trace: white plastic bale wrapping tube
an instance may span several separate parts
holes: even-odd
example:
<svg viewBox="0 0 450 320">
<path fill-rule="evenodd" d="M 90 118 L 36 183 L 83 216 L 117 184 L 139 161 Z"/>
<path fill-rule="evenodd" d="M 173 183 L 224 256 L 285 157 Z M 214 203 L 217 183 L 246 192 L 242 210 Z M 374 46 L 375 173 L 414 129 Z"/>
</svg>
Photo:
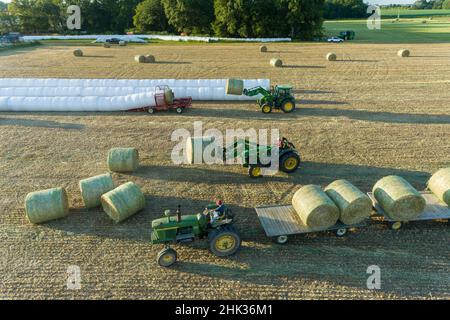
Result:
<svg viewBox="0 0 450 320">
<path fill-rule="evenodd" d="M 154 106 L 154 90 L 157 85 L 169 85 L 174 92 L 176 98 L 190 96 L 195 100 L 212 101 L 216 100 L 220 101 L 253 100 L 259 97 L 227 95 L 225 91 L 227 79 L 192 79 L 178 80 L 174 79 L 140 80 L 90 79 L 0 79 L 0 111 L 122 111 L 150 106 Z M 270 89 L 270 79 L 249 79 L 243 81 L 246 88 L 260 86 Z"/>
</svg>

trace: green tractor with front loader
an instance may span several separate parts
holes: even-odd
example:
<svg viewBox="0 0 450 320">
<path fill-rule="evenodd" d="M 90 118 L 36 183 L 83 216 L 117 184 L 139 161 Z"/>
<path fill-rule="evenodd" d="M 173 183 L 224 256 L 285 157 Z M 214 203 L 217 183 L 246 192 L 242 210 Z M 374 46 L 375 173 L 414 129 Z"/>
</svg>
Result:
<svg viewBox="0 0 450 320">
<path fill-rule="evenodd" d="M 257 100 L 257 102 L 261 111 L 266 114 L 271 113 L 275 109 L 281 109 L 285 113 L 290 113 L 294 111 L 296 107 L 296 102 L 292 91 L 294 87 L 286 85 L 278 85 L 268 90 L 260 86 L 248 89 L 243 89 L 243 94 L 250 97 L 261 95 L 263 96 Z"/>
<path fill-rule="evenodd" d="M 237 252 L 241 245 L 241 239 L 239 234 L 234 225 L 234 216 L 231 209 L 221 202 L 223 201 L 219 201 L 214 204 L 208 205 L 202 213 L 190 215 L 182 215 L 179 205 L 175 215 L 172 215 L 170 210 L 165 210 L 165 217 L 152 221 L 151 243 L 155 245 L 158 244 L 164 244 L 164 249 L 159 252 L 156 259 L 159 266 L 164 267 L 171 267 L 177 260 L 177 253 L 174 249 L 170 247 L 170 244 L 183 244 L 191 242 L 197 239 L 207 239 L 210 251 L 218 257 L 227 257 Z"/>
<path fill-rule="evenodd" d="M 261 145 L 251 142 L 247 139 L 243 140 L 238 140 L 229 146 L 223 149 L 223 159 L 227 161 L 231 159 L 239 159 L 239 160 L 243 167 L 248 168 L 248 175 L 252 178 L 259 178 L 263 176 L 264 169 L 272 168 L 289 174 L 295 172 L 298 168 L 301 162 L 301 158 L 293 143 L 283 137 L 278 142 L 276 146 Z M 277 147 L 277 158 L 274 159 L 279 161 L 276 167 L 276 169 L 272 159 L 276 154 L 274 150 Z"/>
</svg>

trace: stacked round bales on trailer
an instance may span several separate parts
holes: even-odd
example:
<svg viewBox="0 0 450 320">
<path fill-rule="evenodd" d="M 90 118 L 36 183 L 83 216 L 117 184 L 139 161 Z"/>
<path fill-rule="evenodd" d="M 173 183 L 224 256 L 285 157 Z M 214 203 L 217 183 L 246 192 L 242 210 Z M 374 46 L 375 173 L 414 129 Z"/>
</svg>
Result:
<svg viewBox="0 0 450 320">
<path fill-rule="evenodd" d="M 334 226 L 339 218 L 339 209 L 331 199 L 327 195 L 320 186 L 314 185 L 306 185 L 298 190 L 294 195 L 292 199 L 292 204 L 299 217 L 304 224 L 312 228 L 321 228 L 325 229 Z"/>
<path fill-rule="evenodd" d="M 381 207 L 389 218 L 396 221 L 407 221 L 415 219 L 424 211 L 426 204 L 424 197 L 407 181 L 403 178 L 398 176 L 388 176 L 379 180 L 373 187 L 373 195 Z"/>
<path fill-rule="evenodd" d="M 428 182 L 427 185 L 430 190 L 433 194 L 450 207 L 450 167 L 441 169 L 434 173 Z"/>
<path fill-rule="evenodd" d="M 339 209 L 340 213 L 339 220 L 343 223 L 349 225 L 357 224 L 365 220 L 370 216 L 372 209 L 372 203 L 369 197 L 347 180 L 336 180 L 330 184 L 324 189 L 326 193 L 333 201 Z"/>
</svg>

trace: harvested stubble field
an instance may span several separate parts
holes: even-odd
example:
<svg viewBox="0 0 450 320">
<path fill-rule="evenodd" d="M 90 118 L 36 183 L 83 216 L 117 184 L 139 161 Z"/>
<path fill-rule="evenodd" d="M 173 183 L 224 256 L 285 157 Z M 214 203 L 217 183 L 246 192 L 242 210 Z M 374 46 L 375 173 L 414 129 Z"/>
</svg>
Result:
<svg viewBox="0 0 450 320">
<path fill-rule="evenodd" d="M 447 224 L 435 222 L 412 223 L 399 231 L 392 231 L 382 224 L 374 224 L 344 238 L 325 233 L 295 237 L 285 246 L 276 245 L 266 237 L 252 207 L 265 204 L 288 204 L 299 186 L 312 183 L 324 185 L 344 177 L 367 192 L 380 177 L 392 174 L 403 176 L 422 190 L 430 173 L 450 164 L 450 89 L 450 56 L 447 45 L 407 45 L 413 55 L 409 58 L 397 58 L 398 45 L 343 44 L 338 46 L 325 44 L 269 44 L 269 53 L 261 54 L 257 44 L 161 44 L 108 49 L 92 46 L 80 46 L 86 57 L 72 57 L 73 47 L 54 43 L 38 47 L 0 53 L 0 77 L 141 78 L 271 78 L 273 83 L 294 84 L 300 108 L 293 114 L 262 115 L 252 103 L 197 102 L 186 114 L 161 113 L 1 113 L 0 119 L 0 298 L 119 298 L 153 299 L 202 298 L 351 299 L 394 298 L 407 299 L 450 298 L 450 233 Z M 203 121 L 205 128 L 276 128 L 295 143 L 305 161 L 294 175 L 281 174 L 255 181 L 247 177 L 245 169 L 239 166 L 174 166 L 170 159 L 172 130 L 179 128 L 192 129 L 194 121 Z M 166 208 L 175 209 L 179 203 L 184 213 L 198 212 L 215 197 L 223 198 L 238 216 L 237 226 L 243 235 L 243 249 L 230 259 L 219 259 L 209 253 L 205 241 L 176 247 L 181 261 L 173 269 L 163 270 L 156 266 L 155 257 L 160 248 L 149 245 L 151 220 L 161 216 Z M 147 197 L 147 209 L 117 226 L 100 210 L 84 211 L 77 184 L 80 179 L 107 172 L 106 157 L 108 148 L 132 145 L 140 150 L 142 166 L 132 175 L 114 174 L 116 182 L 134 181 L 142 187 Z M 68 189 L 72 213 L 68 218 L 39 226 L 30 225 L 24 216 L 23 199 L 28 192 L 61 185 Z M 70 264 L 81 267 L 82 289 L 75 291 L 66 289 L 67 269 Z M 381 267 L 381 290 L 368 291 L 366 270 L 371 264 Z M 136 64 L 133 60 L 135 54 L 156 55 L 157 64 Z M 284 59 L 284 68 L 271 68 L 268 61 L 273 57 Z M 331 51 L 338 53 L 338 62 L 326 62 L 325 55 Z"/>
</svg>

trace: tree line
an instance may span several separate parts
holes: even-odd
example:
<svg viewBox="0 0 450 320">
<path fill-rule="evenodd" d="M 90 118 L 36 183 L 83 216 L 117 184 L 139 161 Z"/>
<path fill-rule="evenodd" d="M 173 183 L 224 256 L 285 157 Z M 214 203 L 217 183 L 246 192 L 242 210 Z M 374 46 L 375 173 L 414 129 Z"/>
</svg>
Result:
<svg viewBox="0 0 450 320">
<path fill-rule="evenodd" d="M 132 31 L 139 33 L 159 32 L 164 33 L 181 33 L 199 35 L 213 35 L 223 37 L 292 37 L 298 39 L 309 39 L 321 35 L 323 19 L 344 18 L 355 18 L 367 16 L 366 11 L 367 7 L 362 0 L 13 0 L 7 5 L 0 1 L 0 32 L 17 31 L 27 34 L 52 33 L 66 34 L 75 33 L 99 33 L 108 34 Z M 82 29 L 74 32 L 69 31 L 66 26 L 68 16 L 67 7 L 74 4 L 81 8 Z"/>
</svg>

